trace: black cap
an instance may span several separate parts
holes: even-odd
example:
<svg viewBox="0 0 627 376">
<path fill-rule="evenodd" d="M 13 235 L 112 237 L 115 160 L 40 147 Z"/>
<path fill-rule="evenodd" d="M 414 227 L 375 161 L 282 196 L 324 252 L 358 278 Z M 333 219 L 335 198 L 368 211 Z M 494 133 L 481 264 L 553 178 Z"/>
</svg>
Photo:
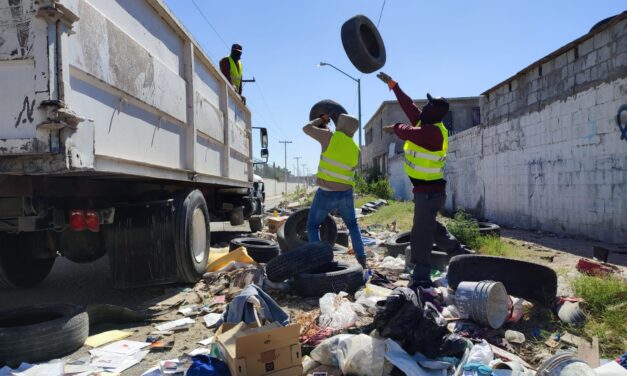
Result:
<svg viewBox="0 0 627 376">
<path fill-rule="evenodd" d="M 233 51 L 237 51 L 241 52 L 242 50 L 242 46 L 238 44 L 233 44 L 231 50 Z"/>
</svg>

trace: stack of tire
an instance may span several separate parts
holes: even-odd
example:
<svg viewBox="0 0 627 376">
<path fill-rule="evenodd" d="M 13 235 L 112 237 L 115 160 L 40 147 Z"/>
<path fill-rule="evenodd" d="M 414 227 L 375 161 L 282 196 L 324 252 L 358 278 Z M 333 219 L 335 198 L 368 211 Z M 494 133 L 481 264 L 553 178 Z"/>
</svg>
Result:
<svg viewBox="0 0 627 376">
<path fill-rule="evenodd" d="M 308 240 L 306 228 L 309 208 L 305 208 L 294 212 L 280 229 L 277 234 L 281 250 L 281 254 L 269 261 L 266 267 L 266 273 L 269 280 L 273 282 L 282 282 L 293 277 L 293 288 L 296 294 L 306 297 L 318 297 L 330 292 L 337 293 L 341 291 L 352 293 L 356 291 L 364 284 L 363 273 L 363 268 L 357 263 L 352 264 L 333 261 L 334 249 L 337 236 L 337 227 L 333 219 L 330 215 L 321 226 L 320 232 L 322 241 L 312 243 Z"/>
</svg>

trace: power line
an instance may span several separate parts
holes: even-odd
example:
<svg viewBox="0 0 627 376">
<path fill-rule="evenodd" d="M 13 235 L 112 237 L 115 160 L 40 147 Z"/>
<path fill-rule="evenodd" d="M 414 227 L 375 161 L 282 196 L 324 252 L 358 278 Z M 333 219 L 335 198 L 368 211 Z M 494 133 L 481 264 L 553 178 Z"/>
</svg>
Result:
<svg viewBox="0 0 627 376">
<path fill-rule="evenodd" d="M 221 36 L 217 30 L 208 19 L 202 10 L 197 4 L 195 0 L 192 0 L 192 2 L 200 14 L 211 28 L 222 42 L 228 50 L 229 46 L 228 45 Z"/>
<path fill-rule="evenodd" d="M 376 25 L 378 29 L 380 23 L 385 6 L 386 2 L 386 0 L 383 0 L 383 2 L 380 12 L 378 20 Z"/>
</svg>

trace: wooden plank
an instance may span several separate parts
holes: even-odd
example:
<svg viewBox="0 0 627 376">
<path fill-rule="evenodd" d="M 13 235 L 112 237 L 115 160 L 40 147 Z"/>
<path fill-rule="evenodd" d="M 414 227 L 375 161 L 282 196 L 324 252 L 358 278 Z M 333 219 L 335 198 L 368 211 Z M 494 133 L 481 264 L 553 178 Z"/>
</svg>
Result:
<svg viewBox="0 0 627 376">
<path fill-rule="evenodd" d="M 585 361 L 590 367 L 595 368 L 599 367 L 600 365 L 599 345 L 597 337 L 593 337 L 592 343 L 582 340 L 578 343 L 578 354 L 579 358 Z"/>
</svg>

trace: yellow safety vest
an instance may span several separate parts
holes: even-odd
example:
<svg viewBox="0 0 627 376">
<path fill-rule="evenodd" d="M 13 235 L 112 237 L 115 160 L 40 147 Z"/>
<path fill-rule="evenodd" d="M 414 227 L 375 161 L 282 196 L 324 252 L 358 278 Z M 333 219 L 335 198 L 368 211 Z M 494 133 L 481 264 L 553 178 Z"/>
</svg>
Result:
<svg viewBox="0 0 627 376">
<path fill-rule="evenodd" d="M 230 77 L 232 85 L 237 89 L 238 91 L 240 86 L 242 78 L 242 65 L 241 61 L 237 61 L 237 66 L 234 60 L 233 60 L 231 56 L 228 57 L 228 58 L 230 66 Z"/>
<path fill-rule="evenodd" d="M 332 136 L 329 144 L 326 150 L 321 154 L 317 177 L 325 181 L 334 182 L 355 186 L 355 170 L 358 165 L 360 151 L 359 147 L 352 138 L 342 132 L 336 131 Z"/>
<path fill-rule="evenodd" d="M 444 170 L 447 150 L 448 148 L 448 132 L 443 122 L 433 124 L 441 131 L 443 138 L 443 142 L 442 149 L 438 151 L 430 151 L 409 141 L 405 141 L 404 145 L 405 165 L 405 171 L 409 177 L 420 180 L 429 181 L 444 179 Z M 420 122 L 415 126 L 420 126 Z"/>
</svg>

